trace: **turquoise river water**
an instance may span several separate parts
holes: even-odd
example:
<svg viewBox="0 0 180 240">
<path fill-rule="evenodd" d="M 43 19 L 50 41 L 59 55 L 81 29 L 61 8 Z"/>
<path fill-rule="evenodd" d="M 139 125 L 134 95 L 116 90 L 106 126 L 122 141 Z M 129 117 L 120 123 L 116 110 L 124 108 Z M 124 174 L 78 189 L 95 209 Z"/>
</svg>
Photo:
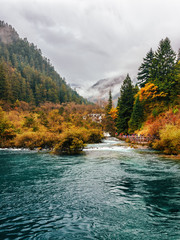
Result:
<svg viewBox="0 0 180 240">
<path fill-rule="evenodd" d="M 26 150 L 0 150 L 0 240 L 7 239 L 44 239 L 84 240 L 88 239 L 109 240 L 180 240 L 180 161 L 162 157 L 155 152 L 148 150 L 142 150 L 132 149 L 126 146 L 117 146 L 118 141 L 114 139 L 109 139 L 99 144 L 88 145 L 83 154 L 79 156 L 55 156 L 45 152 L 41 152 Z"/>
</svg>

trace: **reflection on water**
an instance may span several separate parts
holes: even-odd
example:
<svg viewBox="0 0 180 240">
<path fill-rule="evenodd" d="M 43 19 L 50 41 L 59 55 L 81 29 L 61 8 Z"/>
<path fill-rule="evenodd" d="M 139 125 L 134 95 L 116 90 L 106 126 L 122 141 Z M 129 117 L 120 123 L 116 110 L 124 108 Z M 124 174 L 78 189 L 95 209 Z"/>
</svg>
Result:
<svg viewBox="0 0 180 240">
<path fill-rule="evenodd" d="M 81 239 L 117 239 L 128 240 L 133 239 L 176 240 L 180 238 L 180 162 L 164 159 L 149 150 L 136 150 L 123 146 L 117 146 L 117 140 L 111 139 L 100 144 L 91 144 L 85 150 L 85 154 L 73 157 L 59 156 L 54 156 L 47 153 L 41 153 L 24 150 L 19 151 L 9 150 L 0 150 L 0 239 Z"/>
</svg>

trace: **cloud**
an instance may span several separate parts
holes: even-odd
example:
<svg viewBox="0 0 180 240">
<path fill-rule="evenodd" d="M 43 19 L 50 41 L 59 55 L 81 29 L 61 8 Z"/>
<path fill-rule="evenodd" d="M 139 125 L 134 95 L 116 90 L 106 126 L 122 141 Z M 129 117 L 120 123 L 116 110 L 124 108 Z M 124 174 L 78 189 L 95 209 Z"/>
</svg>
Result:
<svg viewBox="0 0 180 240">
<path fill-rule="evenodd" d="M 31 9 L 27 9 L 22 11 L 22 15 L 26 20 L 26 21 L 30 22 L 35 26 L 42 27 L 46 27 L 44 28 L 50 27 L 55 25 L 53 19 L 48 16 L 39 14 L 39 12 L 35 12 Z"/>
<path fill-rule="evenodd" d="M 155 51 L 161 38 L 169 37 L 176 52 L 180 46 L 180 33 L 179 27 L 180 17 L 179 13 L 180 5 L 180 0 L 135 0 L 50 0 L 33 0 L 29 1 L 19 0 L 1 0 L 0 14 L 2 19 L 15 27 L 21 37 L 26 37 L 41 49 L 44 55 L 49 58 L 60 74 L 66 78 L 67 82 L 80 84 L 91 85 L 100 79 L 107 77 L 112 77 L 113 74 L 125 75 L 130 72 L 132 78 L 136 76 L 138 68 L 141 63 L 143 58 L 152 46 Z"/>
</svg>

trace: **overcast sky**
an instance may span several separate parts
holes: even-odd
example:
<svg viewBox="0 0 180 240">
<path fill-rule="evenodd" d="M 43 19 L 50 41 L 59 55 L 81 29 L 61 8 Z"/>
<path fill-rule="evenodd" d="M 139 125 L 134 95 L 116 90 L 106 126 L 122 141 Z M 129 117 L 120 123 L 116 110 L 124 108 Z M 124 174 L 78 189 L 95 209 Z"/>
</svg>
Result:
<svg viewBox="0 0 180 240">
<path fill-rule="evenodd" d="M 51 62 L 62 77 L 65 77 L 67 82 L 86 85 L 91 85 L 100 79 L 121 75 L 126 75 L 128 72 L 132 78 L 136 77 L 137 72 L 143 58 L 151 47 L 156 50 L 160 40 L 166 37 L 170 38 L 173 49 L 177 52 L 180 47 L 180 0 L 0 0 L 0 19 L 12 25 L 19 34 L 21 38 L 27 37 L 28 41 L 32 42 L 42 50 L 43 55 L 50 59 Z"/>
</svg>

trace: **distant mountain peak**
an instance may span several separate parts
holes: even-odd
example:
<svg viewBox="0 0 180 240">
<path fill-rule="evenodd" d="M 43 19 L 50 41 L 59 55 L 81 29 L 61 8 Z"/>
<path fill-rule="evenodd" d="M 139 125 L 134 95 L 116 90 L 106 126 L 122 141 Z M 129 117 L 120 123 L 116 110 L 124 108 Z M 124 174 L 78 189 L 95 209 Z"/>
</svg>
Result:
<svg viewBox="0 0 180 240">
<path fill-rule="evenodd" d="M 114 77 L 102 79 L 98 81 L 90 87 L 88 88 L 86 88 L 82 86 L 76 86 L 76 88 L 79 94 L 87 98 L 89 101 L 94 102 L 105 102 L 108 100 L 109 96 L 109 92 L 111 89 L 112 97 L 113 101 L 115 105 L 116 105 L 118 98 L 120 95 L 120 90 L 124 80 L 126 76 L 124 75 L 120 75 Z M 137 81 L 135 77 L 132 81 L 134 85 Z"/>
<path fill-rule="evenodd" d="M 0 21 L 0 42 L 7 44 L 10 44 L 15 41 L 19 39 L 19 35 L 18 34 L 12 26 L 7 24 L 8 23 L 4 23 L 4 21 Z"/>
<path fill-rule="evenodd" d="M 120 89 L 123 82 L 125 78 L 125 76 L 121 75 L 119 76 L 112 77 L 110 78 L 102 79 L 98 81 L 90 87 L 88 89 L 84 87 L 80 86 L 76 86 L 77 92 L 88 99 L 88 100 L 92 102 L 107 101 L 109 96 L 109 92 L 111 89 L 113 100 L 116 106 L 116 104 L 117 100 L 120 94 Z"/>
<path fill-rule="evenodd" d="M 122 76 L 118 76 L 105 79 L 102 79 L 95 83 L 91 88 L 92 89 L 98 89 L 100 91 L 109 89 L 110 90 L 112 88 L 114 88 L 114 86 L 121 85 L 124 79 L 124 76 L 120 75 Z"/>
</svg>

